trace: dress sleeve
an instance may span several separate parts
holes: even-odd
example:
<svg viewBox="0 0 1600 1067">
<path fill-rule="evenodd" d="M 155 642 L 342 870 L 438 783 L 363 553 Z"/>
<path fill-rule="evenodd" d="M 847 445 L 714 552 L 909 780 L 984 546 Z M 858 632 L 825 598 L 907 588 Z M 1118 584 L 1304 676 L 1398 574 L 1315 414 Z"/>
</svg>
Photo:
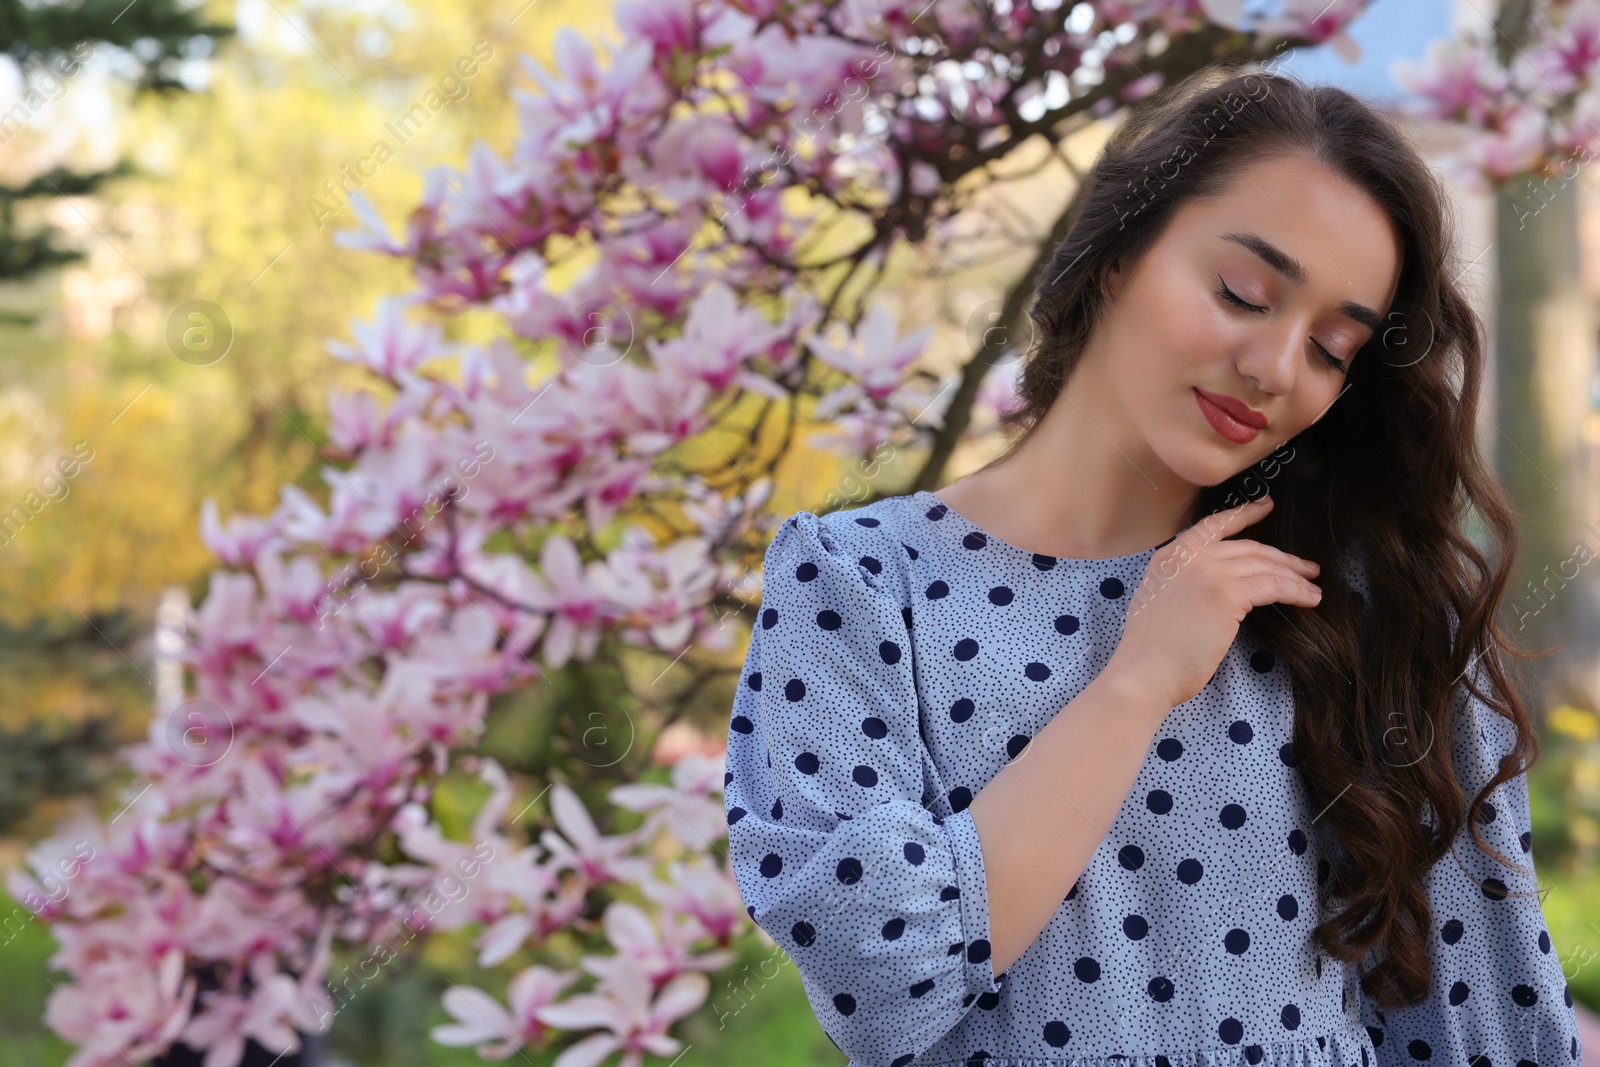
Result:
<svg viewBox="0 0 1600 1067">
<path fill-rule="evenodd" d="M 1555 1067 L 1580 1063 L 1581 1048 L 1572 997 L 1545 923 L 1533 861 L 1528 786 L 1525 772 L 1499 785 L 1489 796 L 1478 823 L 1485 842 L 1525 870 L 1510 868 L 1481 850 L 1464 823 L 1452 847 L 1429 874 L 1427 887 L 1432 911 L 1427 947 L 1433 975 L 1429 995 L 1420 1005 L 1381 1012 L 1357 989 L 1360 1013 L 1374 1043 L 1379 1067 Z M 1466 707 L 1456 717 L 1452 743 L 1456 774 L 1469 802 L 1494 774 L 1516 740 L 1514 725 L 1462 686 Z M 1487 692 L 1488 676 L 1479 668 L 1478 689 Z"/>
<path fill-rule="evenodd" d="M 860 1067 L 904 1067 L 952 1028 L 980 995 L 999 992 L 990 955 L 987 887 L 979 841 L 969 810 L 937 815 L 938 778 L 922 738 L 908 627 L 909 614 L 892 591 L 893 538 L 863 539 L 838 512 L 824 519 L 803 511 L 786 520 L 766 551 L 762 602 L 731 714 L 724 792 L 732 867 L 748 914 L 792 958 L 822 1030 Z"/>
</svg>

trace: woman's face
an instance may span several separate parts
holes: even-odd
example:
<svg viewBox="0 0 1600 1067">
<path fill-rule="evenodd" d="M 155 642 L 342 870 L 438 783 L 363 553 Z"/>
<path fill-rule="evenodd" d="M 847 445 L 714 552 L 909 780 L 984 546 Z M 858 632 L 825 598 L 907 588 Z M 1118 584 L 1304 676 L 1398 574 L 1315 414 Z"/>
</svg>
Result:
<svg viewBox="0 0 1600 1067">
<path fill-rule="evenodd" d="M 1398 283 L 1402 254 L 1398 234 L 1384 211 L 1360 189 L 1307 157 L 1284 156 L 1246 166 L 1221 197 L 1183 204 L 1160 237 L 1128 273 L 1114 272 L 1107 287 L 1112 297 L 1088 352 L 1115 353 L 1102 367 L 1108 386 L 1150 453 L 1178 476 L 1197 486 L 1212 486 L 1256 463 L 1320 418 L 1341 393 L 1358 349 L 1380 328 Z"/>
</svg>

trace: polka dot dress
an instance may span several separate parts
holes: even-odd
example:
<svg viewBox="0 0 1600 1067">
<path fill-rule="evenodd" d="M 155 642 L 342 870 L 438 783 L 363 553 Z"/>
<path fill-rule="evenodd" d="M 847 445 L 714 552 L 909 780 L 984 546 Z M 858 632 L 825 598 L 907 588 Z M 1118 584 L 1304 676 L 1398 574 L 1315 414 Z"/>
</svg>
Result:
<svg viewBox="0 0 1600 1067">
<path fill-rule="evenodd" d="M 1381 1014 L 1359 993 L 1354 973 L 1309 943 L 1336 842 L 1318 826 L 1295 762 L 1290 679 L 1246 623 L 1205 690 L 1167 715 L 1110 830 L 1042 933 L 1006 972 L 995 974 L 989 948 L 988 886 L 970 801 L 1104 667 L 1119 643 L 1128 602 L 1156 549 L 1101 561 L 1036 555 L 983 532 L 928 491 L 822 517 L 802 510 L 784 522 L 766 552 L 762 603 L 731 715 L 724 787 L 731 860 L 748 913 L 794 961 L 819 1024 L 855 1067 L 1077 1065 L 1136 1067 L 1291 1064 L 1307 1067 L 1569 1067 L 1581 1058 L 1570 994 L 1544 924 L 1534 879 L 1485 857 L 1465 832 L 1431 876 L 1433 993 L 1423 1005 Z M 1473 698 L 1451 742 L 1469 796 L 1490 776 L 1515 735 L 1506 721 Z M 1499 786 L 1483 836 L 1506 857 L 1532 864 L 1525 777 Z M 1344 567 L 1345 580 L 1365 592 L 1359 568 Z"/>
</svg>

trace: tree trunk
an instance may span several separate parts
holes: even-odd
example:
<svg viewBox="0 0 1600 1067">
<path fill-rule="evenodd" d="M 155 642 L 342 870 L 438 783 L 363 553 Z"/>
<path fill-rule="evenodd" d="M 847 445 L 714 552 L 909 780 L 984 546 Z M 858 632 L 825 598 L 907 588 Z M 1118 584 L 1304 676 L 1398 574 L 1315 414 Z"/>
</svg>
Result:
<svg viewBox="0 0 1600 1067">
<path fill-rule="evenodd" d="M 1595 333 L 1588 298 L 1581 284 L 1577 184 L 1570 174 L 1508 182 L 1495 193 L 1498 298 L 1495 328 L 1495 402 L 1490 430 L 1498 472 L 1519 511 L 1522 543 L 1502 612 L 1502 625 L 1521 646 L 1536 648 L 1566 645 L 1539 666 L 1541 701 L 1570 699 L 1576 693 L 1600 694 L 1594 687 L 1599 611 L 1591 580 L 1574 581 L 1591 551 L 1600 556 L 1600 537 L 1588 528 L 1590 467 L 1582 433 L 1594 360 Z M 1498 44 L 1506 54 L 1526 38 L 1528 6 L 1525 0 L 1509 0 L 1500 10 Z"/>
</svg>

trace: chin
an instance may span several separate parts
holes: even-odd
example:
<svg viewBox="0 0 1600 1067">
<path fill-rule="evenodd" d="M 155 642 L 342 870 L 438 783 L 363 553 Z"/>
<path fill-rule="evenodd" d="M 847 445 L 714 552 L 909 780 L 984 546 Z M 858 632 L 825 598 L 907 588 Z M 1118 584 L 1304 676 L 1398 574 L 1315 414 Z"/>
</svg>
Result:
<svg viewBox="0 0 1600 1067">
<path fill-rule="evenodd" d="M 1230 444 L 1218 438 L 1207 428 L 1207 437 L 1197 442 L 1190 440 L 1175 442 L 1169 454 L 1161 456 L 1173 474 L 1187 483 L 1198 488 L 1215 486 L 1248 468 L 1255 460 L 1247 457 L 1244 447 Z"/>
</svg>

